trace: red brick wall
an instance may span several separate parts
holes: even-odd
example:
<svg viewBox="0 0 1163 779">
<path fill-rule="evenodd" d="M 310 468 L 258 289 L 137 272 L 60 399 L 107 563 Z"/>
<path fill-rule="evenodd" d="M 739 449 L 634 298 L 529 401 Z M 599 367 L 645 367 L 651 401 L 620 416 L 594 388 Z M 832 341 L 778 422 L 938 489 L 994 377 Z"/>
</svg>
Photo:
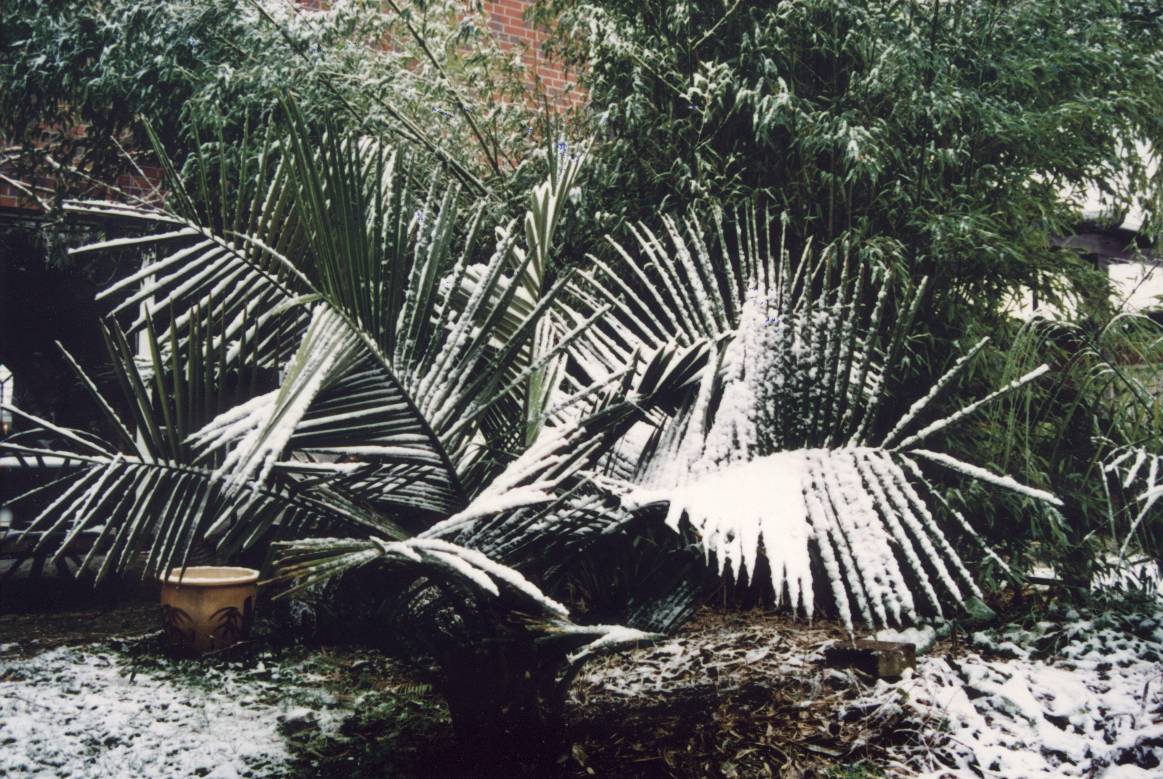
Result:
<svg viewBox="0 0 1163 779">
<path fill-rule="evenodd" d="M 483 0 L 483 9 L 489 18 L 491 30 L 506 51 L 518 48 L 522 51 L 522 61 L 533 76 L 534 82 L 544 88 L 547 96 L 557 105 L 562 108 L 580 105 L 585 97 L 576 89 L 576 83 L 560 64 L 546 58 L 542 49 L 547 37 L 546 31 L 537 29 L 525 19 L 525 13 L 532 4 L 532 0 Z M 328 7 L 328 0 L 295 0 L 302 8 L 319 9 Z"/>
<path fill-rule="evenodd" d="M 121 199 L 122 195 L 127 195 L 133 198 L 149 199 L 155 192 L 156 187 L 162 177 L 161 168 L 144 164 L 141 169 L 144 176 L 135 173 L 118 175 L 114 183 L 115 190 L 94 185 L 84 192 L 73 191 L 74 196 L 82 196 L 103 199 Z M 41 211 L 40 206 L 20 188 L 0 177 L 0 211 L 10 210 L 23 211 Z M 38 178 L 31 184 L 41 199 L 49 203 L 53 199 L 56 182 L 50 178 Z M 4 176 L 4 171 L 0 169 L 0 176 Z M 26 186 L 29 182 L 22 181 Z"/>
<path fill-rule="evenodd" d="M 561 109 L 584 103 L 584 96 L 576 86 L 576 81 L 560 64 L 546 57 L 542 47 L 547 39 L 547 31 L 535 28 L 525 17 L 526 10 L 532 5 L 532 0 L 490 0 L 483 3 L 485 12 L 490 16 L 491 29 L 503 47 L 509 49 L 518 48 L 522 50 L 523 62 L 550 99 Z"/>
<path fill-rule="evenodd" d="M 17 189 L 4 181 L 0 181 L 0 210 L 5 210 L 20 208 L 24 199 Z"/>
</svg>

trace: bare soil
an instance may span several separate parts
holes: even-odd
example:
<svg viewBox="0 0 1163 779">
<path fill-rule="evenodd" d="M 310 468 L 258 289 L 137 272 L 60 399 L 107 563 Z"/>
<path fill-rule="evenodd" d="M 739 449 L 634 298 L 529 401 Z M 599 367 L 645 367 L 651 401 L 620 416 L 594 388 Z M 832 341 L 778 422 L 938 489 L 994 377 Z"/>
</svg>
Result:
<svg viewBox="0 0 1163 779">
<path fill-rule="evenodd" d="M 93 643 L 109 638 L 141 634 L 157 630 L 159 625 L 158 608 L 155 603 L 137 602 L 104 609 L 89 609 L 67 610 L 46 613 L 0 614 L 0 643 L 18 643 L 24 651 L 49 648 L 64 645 Z"/>
</svg>

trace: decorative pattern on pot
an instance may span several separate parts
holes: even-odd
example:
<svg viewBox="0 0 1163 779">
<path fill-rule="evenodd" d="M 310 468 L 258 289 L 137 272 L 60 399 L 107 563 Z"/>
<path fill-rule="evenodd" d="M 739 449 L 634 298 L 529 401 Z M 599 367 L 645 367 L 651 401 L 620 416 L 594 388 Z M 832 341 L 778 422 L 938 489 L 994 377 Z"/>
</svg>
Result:
<svg viewBox="0 0 1163 779">
<path fill-rule="evenodd" d="M 161 600 L 161 614 L 167 642 L 171 651 L 180 655 L 196 655 L 233 645 L 248 635 L 253 621 L 258 571 L 250 568 L 215 566 L 193 566 L 185 569 L 176 568 L 162 581 Z"/>
</svg>

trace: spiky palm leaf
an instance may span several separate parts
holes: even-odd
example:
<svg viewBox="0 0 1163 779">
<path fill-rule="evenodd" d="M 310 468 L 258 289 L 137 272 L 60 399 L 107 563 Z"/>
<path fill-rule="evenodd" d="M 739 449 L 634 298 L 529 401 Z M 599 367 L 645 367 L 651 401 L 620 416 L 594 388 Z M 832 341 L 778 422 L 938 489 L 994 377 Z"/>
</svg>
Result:
<svg viewBox="0 0 1163 779">
<path fill-rule="evenodd" d="M 139 360 L 114 321 L 104 325 L 112 372 L 125 397 L 120 404 L 105 398 L 71 356 L 65 355 L 103 414 L 106 428 L 115 433 L 116 440 L 108 444 L 89 434 L 65 428 L 13 408 L 13 412 L 40 426 L 36 429 L 15 434 L 0 444 L 5 460 L 16 465 L 52 465 L 56 480 L 10 501 L 15 504 L 46 490 L 56 495 L 23 531 L 37 538 L 38 550 L 56 544 L 58 557 L 86 529 L 97 534 L 81 570 L 95 564 L 97 580 L 126 565 L 135 549 L 147 552 L 142 576 L 154 576 L 184 562 L 195 542 L 218 528 L 231 529 L 220 537 L 225 549 L 237 549 L 275 525 L 292 534 L 305 528 L 360 525 L 367 531 L 396 536 L 402 532 L 386 517 L 364 510 L 330 490 L 308 495 L 298 490 L 290 475 L 246 492 L 232 491 L 218 473 L 215 460 L 201 461 L 187 437 L 245 392 L 244 380 L 218 331 L 199 333 L 197 319 L 191 325 L 195 334 L 181 339 L 172 323 L 164 340 L 158 338 L 149 319 L 144 325 L 149 357 Z M 129 410 L 129 421 L 116 410 L 117 406 Z M 248 517 L 247 523 L 231 524 L 240 515 Z M 158 340 L 169 345 L 165 355 Z"/>
<path fill-rule="evenodd" d="M 61 495 L 34 523 L 77 532 L 104 521 L 102 573 L 120 568 L 135 549 L 150 549 L 148 575 L 185 562 L 191 542 L 208 536 L 230 551 L 276 532 L 301 535 L 338 529 L 349 537 L 302 540 L 280 547 L 274 581 L 314 582 L 365 567 L 394 571 L 422 584 L 387 593 L 420 631 L 447 629 L 447 619 L 433 621 L 431 603 L 457 593 L 505 623 L 524 619 L 538 642 L 561 651 L 568 668 L 597 652 L 648 638 L 645 634 L 612 626 L 580 627 L 515 570 L 485 556 L 504 558 L 513 525 L 486 521 L 499 516 L 520 520 L 551 507 L 609 442 L 608 425 L 628 425 L 637 408 L 608 393 L 579 425 L 545 432 L 501 474 L 490 473 L 480 444 L 489 440 L 488 414 L 504 402 L 516 402 L 521 432 L 552 394 L 563 351 L 585 331 L 586 321 L 563 324 L 555 304 L 567 281 L 545 282 L 549 245 L 581 160 L 565 161 L 531 197 L 522 248 L 512 222 L 497 229 L 497 242 L 479 263 L 481 207 L 461 226 L 459 193 L 434 181 L 425 196 L 414 197 L 401 155 L 365 140 L 313 136 L 298 122 L 285 140 L 265 146 L 251 174 L 244 162 L 222 166 L 232 181 L 215 192 L 205 182 L 207 160 L 195 160 L 197 193 L 193 195 L 171 174 L 175 207 L 160 213 L 111 204 L 69 204 L 73 212 L 108 212 L 165 227 L 160 234 L 126 240 L 156 254 L 141 271 L 103 293 L 118 314 L 141 312 L 127 328 L 153 344 L 151 368 L 141 374 L 126 339 L 114 328 L 134 425 L 117 420 L 121 450 L 36 419 L 62 440 L 52 454 L 71 467 L 50 487 Z M 200 417 L 170 413 L 167 398 L 188 396 L 176 378 L 206 375 L 206 387 L 247 366 L 280 368 L 278 388 L 253 392 Z M 687 375 L 672 370 L 665 376 L 650 374 L 647 391 L 663 396 Z M 46 453 L 16 442 L 6 447 L 21 463 Z M 591 531 L 597 514 L 574 507 L 575 525 Z M 171 336 L 159 347 L 153 334 L 160 319 Z M 111 480 L 120 488 L 113 501 L 101 490 Z M 449 543 L 449 535 L 477 542 L 471 547 Z M 590 322 L 606 312 L 600 306 L 586 314 Z M 144 430 L 145 452 L 132 430 Z"/>
<path fill-rule="evenodd" d="M 161 560 L 182 560 L 175 545 L 191 537 L 195 528 L 219 530 L 224 538 L 253 540 L 272 524 L 265 512 L 245 511 L 255 490 L 280 489 L 294 473 L 296 490 L 347 508 L 357 529 L 373 516 L 391 539 L 406 525 L 414 531 L 467 508 L 491 474 L 479 442 L 487 412 L 506 397 L 522 397 L 529 379 L 543 371 L 574 335 L 535 338 L 563 285 L 541 284 L 553 230 L 581 162 L 567 164 L 531 196 L 523 250 L 513 224 L 500 227 L 495 245 L 485 250 L 480 235 L 483 205 L 464 213 L 457 188 L 434 178 L 426 193 L 417 194 L 403 154 L 366 140 L 314 134 L 293 117 L 290 133 L 278 141 L 269 138 L 256 158 L 195 159 L 191 192 L 167 162 L 173 207 L 162 212 L 104 203 L 70 203 L 73 213 L 110 213 L 164 227 L 160 233 L 81 248 L 82 253 L 131 244 L 154 255 L 139 272 L 103 291 L 115 315 L 139 313 L 126 332 L 150 335 L 159 318 L 176 337 L 155 350 L 158 378 L 189 362 L 202 375 L 201 351 L 223 355 L 220 373 L 248 365 L 280 367 L 283 375 L 278 389 L 244 399 L 193 430 L 151 406 L 147 382 L 124 370 L 137 410 L 134 428 L 170 447 L 163 459 L 208 474 L 232 508 L 208 520 L 207 507 L 195 501 L 179 501 L 167 519 L 174 533 L 119 533 L 146 505 L 132 498 L 107 522 L 113 536 L 108 558 L 123 562 L 134 545 L 159 543 Z M 99 455 L 112 457 L 106 468 L 130 468 L 112 447 Z M 91 510 L 70 526 L 79 529 L 99 520 Z M 217 189 L 207 182 L 215 171 L 224 181 Z M 76 452 L 67 449 L 57 454 L 75 461 Z M 520 292 L 530 305 L 513 305 Z M 204 346 L 198 334 L 214 332 Z"/>
<path fill-rule="evenodd" d="M 586 660 L 604 652 L 654 640 L 658 635 L 614 625 L 579 625 L 571 621 L 567 607 L 548 596 L 515 569 L 497 563 L 481 552 L 434 538 L 417 537 L 396 543 L 379 540 L 314 539 L 284 543 L 276 546 L 277 581 L 293 583 L 289 592 L 306 588 L 342 573 L 375 563 L 387 569 L 405 572 L 406 579 L 420 577 L 436 582 L 437 589 L 456 590 L 456 604 L 463 609 L 467 602 L 481 601 L 493 610 L 499 610 L 530 629 L 542 646 L 552 644 L 567 660 L 564 672 L 567 677 Z M 413 593 L 395 593 L 405 602 L 405 608 L 415 610 L 416 600 Z M 459 647 L 472 641 L 457 640 L 455 644 Z M 435 632 L 435 624 L 428 627 Z"/>
<path fill-rule="evenodd" d="M 220 320 L 207 350 L 223 354 L 224 371 L 245 358 L 255 365 L 288 365 L 278 389 L 249 398 L 182 436 L 167 460 L 200 469 L 227 505 L 208 521 L 207 502 L 179 502 L 163 533 L 137 532 L 159 504 L 132 497 L 154 492 L 135 489 L 112 514 L 109 558 L 120 564 L 134 544 L 150 543 L 161 559 L 172 560 L 181 543 L 204 531 L 245 543 L 285 520 L 256 497 L 282 488 L 392 542 L 414 533 L 511 562 L 580 541 L 631 517 L 608 502 L 612 489 L 630 510 L 646 503 L 670 502 L 672 522 L 685 513 L 715 555 L 738 575 L 752 571 L 761 543 L 773 565 L 773 584 L 812 610 L 809 547 L 821 557 L 842 615 L 848 618 L 850 600 L 870 620 L 900 619 L 914 612 L 907 568 L 936 610 L 941 608 L 933 577 L 956 599 L 973 582 L 935 525 L 920 493 L 928 488 L 914 457 L 1048 500 L 1054 498 L 918 445 L 984 402 L 900 439 L 963 364 L 962 360 L 884 436 L 874 443 L 887 375 L 904 348 L 920 291 L 891 301 L 895 287 L 837 247 L 792 259 L 773 238 L 773 219 L 745 210 L 732 231 L 718 214 L 710 238 L 696 219 L 662 221 L 668 243 L 643 225 L 635 229 L 643 264 L 615 245 L 625 262 L 618 270 L 597 260 L 572 283 L 545 284 L 547 247 L 577 166 L 568 166 L 535 192 L 525 222 L 527 246 L 519 248 L 514 223 L 502 226 L 487 261 L 475 263 L 482 212 L 476 209 L 453 252 L 459 202 L 454 188 L 416 198 L 402 157 L 369 141 L 314 135 L 295 121 L 286 140 L 266 146 L 251 176 L 242 162 L 231 168 L 238 199 L 231 208 L 223 185 L 216 213 L 206 213 L 174 178 L 176 208 L 161 213 L 116 207 L 124 216 L 165 224 L 165 232 L 133 242 L 169 252 L 108 292 L 120 312 L 145 307 L 129 330 L 148 332 L 154 317 L 168 316 L 171 334 Z M 482 453 L 498 403 L 517 401 L 522 435 L 533 444 L 492 481 Z M 787 488 L 784 500 L 706 501 L 707 488 L 751 485 L 766 478 Z M 611 447 L 647 415 L 659 429 L 632 459 L 608 458 Z M 175 440 L 173 420 L 143 412 L 138 421 L 158 442 Z M 347 569 L 322 552 L 295 564 L 296 575 Z M 97 516 L 73 503 L 58 520 L 79 529 Z M 83 469 L 65 488 L 82 497 L 96 478 Z M 80 461 L 85 438 L 65 435 L 75 449 L 53 454 Z M 112 448 L 101 451 L 106 469 L 129 468 Z M 130 381 L 144 412 L 149 394 Z M 115 206 L 89 203 L 74 210 L 107 211 Z M 156 348 L 155 362 L 162 373 L 168 350 Z M 174 335 L 168 348 L 175 355 L 187 342 Z M 336 559 L 382 561 L 384 554 Z"/>
<path fill-rule="evenodd" d="M 656 349 L 664 342 L 715 342 L 716 349 L 682 403 L 653 422 L 660 430 L 621 459 L 637 466 L 605 485 L 621 493 L 627 510 L 670 504 L 666 522 L 677 529 L 684 517 L 697 532 L 708 555 L 737 577 L 752 575 L 761 552 L 770 564 L 774 592 L 812 615 L 815 569 L 822 568 L 841 617 L 851 628 L 853 611 L 874 624 L 916 617 L 916 593 L 938 614 L 944 601 L 980 593 L 927 503 L 942 500 L 918 466 L 918 460 L 1055 504 L 1054 496 L 921 446 L 932 437 L 995 398 L 1039 377 L 1045 365 L 951 416 L 908 434 L 982 344 L 961 359 L 885 433 L 878 423 L 889 377 L 905 345 L 923 284 L 893 301 L 898 286 L 887 282 L 885 270 L 857 262 L 838 246 L 792 258 L 770 238 L 772 221 L 744 211 L 731 241 L 718 214 L 710 238 L 696 219 L 664 220 L 669 245 L 643 226 L 636 231 L 641 262 L 620 251 L 638 270 L 640 285 L 620 284 L 623 296 L 603 323 L 617 349 L 607 349 L 605 361 L 617 365 L 619 352 Z M 617 279 L 618 271 L 597 266 L 606 280 Z M 969 524 L 953 512 L 963 530 L 973 534 Z"/>
</svg>

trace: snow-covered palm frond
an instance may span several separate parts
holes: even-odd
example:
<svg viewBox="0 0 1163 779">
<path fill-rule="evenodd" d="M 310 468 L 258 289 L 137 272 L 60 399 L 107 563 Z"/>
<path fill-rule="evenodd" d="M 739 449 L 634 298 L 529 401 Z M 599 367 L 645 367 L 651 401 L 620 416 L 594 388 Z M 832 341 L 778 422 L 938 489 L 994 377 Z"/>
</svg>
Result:
<svg viewBox="0 0 1163 779">
<path fill-rule="evenodd" d="M 225 323 L 218 336 L 223 344 L 235 347 L 243 341 L 254 345 L 253 357 L 267 367 L 277 366 L 289 353 L 306 322 L 306 310 L 290 303 L 314 292 L 312 282 L 292 259 L 302 256 L 305 243 L 301 220 L 297 218 L 291 169 L 282 144 L 268 135 L 257 155 L 252 153 L 253 145 L 245 141 L 233 151 L 221 151 L 215 163 L 199 149 L 191 163 L 193 170 L 189 189 L 155 138 L 155 153 L 160 160 L 171 197 L 166 209 L 146 208 L 111 202 L 65 201 L 66 213 L 114 219 L 145 233 L 96 243 L 70 250 L 71 254 L 85 256 L 113 249 L 141 251 L 143 267 L 98 293 L 98 301 L 109 304 L 111 316 L 134 316 L 126 331 L 129 336 L 145 331 L 147 322 L 172 317 L 180 333 L 196 318 L 206 332 L 212 323 Z"/>
<path fill-rule="evenodd" d="M 552 619 L 567 619 L 569 611 L 565 606 L 546 596 L 516 570 L 494 562 L 480 552 L 437 539 L 417 537 L 399 541 L 322 538 L 288 542 L 276 546 L 276 576 L 273 581 L 294 582 L 284 595 L 309 587 L 331 577 L 336 570 L 349 570 L 375 562 L 386 565 L 415 566 L 418 571 L 431 573 L 434 569 L 453 576 L 461 583 L 478 592 L 495 598 L 508 597 L 514 601 L 514 608 L 529 614 Z"/>
<path fill-rule="evenodd" d="M 104 397 L 89 377 L 73 362 L 79 379 L 103 411 L 107 428 L 120 433 L 111 444 L 12 408 L 39 428 L 15 434 L 0 444 L 5 466 L 51 466 L 54 480 L 10 501 L 13 505 L 37 494 L 51 493 L 51 499 L 24 530 L 42 548 L 57 547 L 59 557 L 83 531 L 97 534 L 81 569 L 95 565 L 98 579 L 125 566 L 135 552 L 145 552 L 143 576 L 154 576 L 174 565 L 183 565 L 195 541 L 213 536 L 225 550 L 241 548 L 273 528 L 292 535 L 306 527 L 343 527 L 400 538 L 402 531 L 386 518 L 360 508 L 342 494 L 323 490 L 309 495 L 297 490 L 292 474 L 245 492 L 233 491 L 214 457 L 207 458 L 186 439 L 231 398 L 240 377 L 224 353 L 212 354 L 207 344 L 223 344 L 217 333 L 179 338 L 172 324 L 167 339 L 170 353 L 163 358 L 151 322 L 144 331 L 151 348 L 147 363 L 137 361 L 123 334 L 112 322 L 105 327 L 113 373 L 126 398 L 117 404 Z M 132 421 L 125 420 L 114 408 L 129 408 Z"/>
<path fill-rule="evenodd" d="M 123 371 L 135 411 L 132 425 L 118 421 L 124 455 L 139 458 L 134 438 L 144 436 L 153 460 L 165 459 L 207 474 L 232 508 L 207 524 L 187 511 L 174 521 L 176 530 L 158 537 L 166 559 L 181 559 L 174 545 L 200 527 L 251 541 L 272 524 L 266 515 L 246 511 L 252 495 L 289 486 L 354 514 L 356 526 L 378 525 L 390 539 L 403 523 L 415 530 L 466 510 L 496 470 L 485 457 L 488 413 L 502 401 L 522 401 L 532 380 L 558 365 L 557 357 L 580 332 L 540 332 L 539 327 L 569 281 L 543 282 L 552 235 L 581 161 L 570 161 L 532 194 L 523 237 L 515 228 L 517 219 L 500 228 L 491 247 L 482 240 L 483 204 L 464 209 L 459 191 L 437 176 L 418 195 L 403 153 L 369 140 L 310 132 L 292 111 L 289 133 L 263 147 L 256 161 L 219 162 L 222 187 L 209 187 L 210 164 L 202 157 L 193 162 L 194 195 L 166 161 L 174 196 L 169 210 L 153 211 L 111 204 L 70 203 L 72 211 L 113 212 L 163 230 L 154 234 L 83 248 L 139 247 L 147 259 L 141 271 L 101 293 L 117 314 L 137 315 L 127 332 L 143 334 L 155 348 L 152 375 Z M 159 384 L 188 367 L 198 376 L 278 367 L 280 385 L 215 406 L 211 415 L 178 419 L 151 399 L 169 391 Z M 117 560 L 142 538 L 122 530 L 116 517 L 111 523 Z M 117 355 L 126 366 L 134 359 L 127 340 L 117 330 Z M 159 319 L 173 337 L 158 344 L 152 333 Z M 204 355 L 222 359 L 211 367 Z M 529 305 L 513 305 L 522 294 Z"/>
<path fill-rule="evenodd" d="M 496 650 L 503 641 L 535 641 L 543 657 L 558 655 L 566 662 L 560 680 L 548 680 L 563 687 L 568 685 L 577 668 L 589 658 L 625 647 L 655 640 L 658 635 L 618 625 L 580 625 L 572 621 L 568 608 L 546 595 L 515 568 L 500 564 L 479 551 L 436 538 L 420 537 L 399 541 L 340 539 L 312 539 L 278 544 L 275 549 L 276 583 L 290 583 L 283 596 L 343 574 L 371 566 L 409 583 L 381 592 L 382 596 L 396 605 L 389 610 L 382 603 L 376 611 L 393 611 L 408 630 L 410 640 L 421 645 L 440 662 L 463 662 L 465 653 Z M 484 620 L 473 619 L 482 612 L 490 615 Z"/>
<path fill-rule="evenodd" d="M 653 407 L 672 406 L 681 400 L 701 373 L 714 348 L 706 342 L 683 347 L 671 346 L 655 354 L 634 384 L 605 389 L 586 413 L 567 423 L 544 428 L 534 442 L 470 500 L 464 508 L 419 532 L 418 538 L 455 543 L 511 565 L 526 565 L 543 568 L 554 560 L 561 561 L 599 534 L 611 532 L 632 518 L 597 480 L 596 469 L 615 443 Z M 306 561 L 297 566 L 295 577 L 311 576 L 313 563 Z M 346 570 L 323 562 L 325 576 Z M 323 561 L 325 545 L 315 549 Z"/>
<path fill-rule="evenodd" d="M 947 418 L 917 428 L 933 402 L 981 347 L 980 343 L 959 361 L 885 433 L 880 418 L 889 376 L 909 332 L 923 284 L 901 296 L 879 268 L 870 271 L 834 249 L 793 259 L 780 249 L 764 245 L 751 233 L 771 221 L 744 214 L 736 240 L 724 242 L 722 221 L 716 220 L 716 240 L 708 240 L 694 219 L 687 220 L 686 237 L 669 221 L 670 252 L 654 234 L 640 229 L 636 234 L 645 264 L 663 283 L 622 290 L 631 303 L 611 308 L 609 331 L 644 333 L 636 348 L 646 350 L 667 336 L 675 341 L 715 344 L 683 401 L 664 417 L 654 417 L 656 433 L 633 444 L 634 472 L 608 481 L 629 510 L 668 503 L 667 524 L 677 529 L 684 517 L 723 571 L 738 577 L 753 576 L 760 553 L 767 559 L 776 596 L 813 613 L 816 579 L 822 571 L 841 617 L 851 626 L 852 614 L 881 623 L 915 617 L 919 598 L 929 610 L 941 613 L 943 600 L 960 601 L 977 588 L 927 505 L 936 495 L 917 466 L 918 460 L 1056 504 L 1054 496 L 921 446 L 987 402 L 1042 375 L 1045 365 Z M 641 313 L 628 322 L 626 311 Z"/>
<path fill-rule="evenodd" d="M 630 371 L 616 387 L 601 382 L 580 392 L 576 404 L 585 411 L 542 430 L 536 440 L 463 512 L 425 530 L 425 536 L 447 538 L 510 561 L 549 547 L 568 546 L 624 522 L 629 516 L 610 503 L 607 489 L 594 482 L 603 478 L 596 472 L 615 444 L 652 409 L 675 406 L 702 372 L 714 350 L 708 342 L 681 347 L 674 345 L 658 350 L 634 379 Z"/>
</svg>

